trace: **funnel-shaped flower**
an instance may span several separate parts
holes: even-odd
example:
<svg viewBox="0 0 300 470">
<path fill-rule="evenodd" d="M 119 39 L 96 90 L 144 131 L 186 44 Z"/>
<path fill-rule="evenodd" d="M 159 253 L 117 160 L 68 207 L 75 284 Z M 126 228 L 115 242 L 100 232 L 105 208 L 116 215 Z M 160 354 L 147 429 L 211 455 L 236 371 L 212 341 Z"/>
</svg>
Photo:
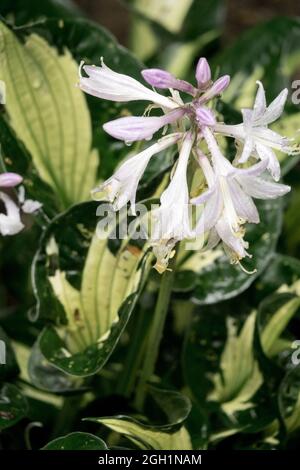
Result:
<svg viewBox="0 0 300 470">
<path fill-rule="evenodd" d="M 194 140 L 192 133 L 187 133 L 183 141 L 175 171 L 170 183 L 161 196 L 160 200 L 161 206 L 153 213 L 154 225 L 152 236 L 153 251 L 157 259 L 155 267 L 160 273 L 166 270 L 175 245 L 179 241 L 194 236 L 194 231 L 191 229 L 189 211 L 189 192 L 187 180 L 187 167 Z"/>
<path fill-rule="evenodd" d="M 161 128 L 176 121 L 184 116 L 186 110 L 183 108 L 179 108 L 159 117 L 135 117 L 135 116 L 120 118 L 106 123 L 103 127 L 107 133 L 116 138 L 129 143 L 130 142 L 141 140 L 150 140 L 154 134 Z"/>
<path fill-rule="evenodd" d="M 158 153 L 172 145 L 175 144 L 180 137 L 180 134 L 172 134 L 161 139 L 150 147 L 125 161 L 109 179 L 92 191 L 93 197 L 97 200 L 107 200 L 113 203 L 114 210 L 119 210 L 130 201 L 132 213 L 135 214 L 135 205 L 136 193 L 139 182 L 152 156 Z"/>
<path fill-rule="evenodd" d="M 289 90 L 284 89 L 267 108 L 266 103 L 265 92 L 262 83 L 258 81 L 258 88 L 253 109 L 242 109 L 243 120 L 243 124 L 234 125 L 216 124 L 215 131 L 225 135 L 233 137 L 244 144 L 243 149 L 238 161 L 239 163 L 243 163 L 247 161 L 251 155 L 262 160 L 267 162 L 267 167 L 274 179 L 278 181 L 280 177 L 280 166 L 276 156 L 272 149 L 276 149 L 288 154 L 299 153 L 299 149 L 292 147 L 290 139 L 283 137 L 272 130 L 268 129 L 268 125 L 272 123 L 280 117 L 283 111 Z"/>
<path fill-rule="evenodd" d="M 203 133 L 212 157 L 212 166 L 206 156 L 198 151 L 199 163 L 205 176 L 208 186 L 208 190 L 192 200 L 193 204 L 204 204 L 203 212 L 196 228 L 196 233 L 205 232 L 212 229 L 216 232 L 214 238 L 217 243 L 220 238 L 230 251 L 232 262 L 236 262 L 249 255 L 246 250 L 248 246 L 244 239 L 245 230 L 243 226 L 246 222 L 259 223 L 259 215 L 252 198 L 267 199 L 273 199 L 283 195 L 290 191 L 290 186 L 274 183 L 260 178 L 267 165 L 266 161 L 261 162 L 247 169 L 237 169 L 223 156 L 211 131 L 207 127 Z"/>
<path fill-rule="evenodd" d="M 82 62 L 80 69 L 79 87 L 85 92 L 96 97 L 117 102 L 126 102 L 140 100 L 145 100 L 153 102 L 160 106 L 168 109 L 172 109 L 178 106 L 174 101 L 149 89 L 133 78 L 127 75 L 115 72 L 104 64 L 103 59 L 101 59 L 101 67 L 91 66 L 84 66 Z M 85 71 L 88 77 L 81 76 L 81 68 Z"/>
</svg>

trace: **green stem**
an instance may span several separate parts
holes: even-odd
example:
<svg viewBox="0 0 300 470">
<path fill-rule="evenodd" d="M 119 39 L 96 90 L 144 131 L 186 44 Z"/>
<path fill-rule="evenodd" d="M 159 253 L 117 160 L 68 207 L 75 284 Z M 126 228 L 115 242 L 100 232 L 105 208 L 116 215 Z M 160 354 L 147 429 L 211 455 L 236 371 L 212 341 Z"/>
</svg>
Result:
<svg viewBox="0 0 300 470">
<path fill-rule="evenodd" d="M 145 333 L 148 329 L 149 323 L 149 312 L 138 309 L 137 314 L 136 325 L 134 329 L 134 334 L 130 346 L 130 348 L 125 361 L 124 368 L 121 375 L 116 389 L 119 394 L 129 397 L 133 390 L 139 368 L 141 364 L 142 359 L 146 344 L 145 339 Z"/>
<path fill-rule="evenodd" d="M 157 302 L 154 313 L 152 325 L 151 325 L 149 337 L 146 348 L 146 354 L 144 360 L 139 382 L 137 388 L 135 403 L 136 407 L 141 410 L 144 404 L 147 383 L 151 378 L 154 372 L 162 336 L 169 305 L 174 277 L 175 255 L 170 265 L 171 270 L 165 272 L 162 276 Z"/>
<path fill-rule="evenodd" d="M 80 404 L 82 399 L 82 395 L 74 395 L 76 396 L 65 397 L 62 408 L 55 423 L 54 427 L 52 431 L 52 439 L 59 437 L 70 432 L 73 426 L 76 421 L 80 408 Z"/>
</svg>

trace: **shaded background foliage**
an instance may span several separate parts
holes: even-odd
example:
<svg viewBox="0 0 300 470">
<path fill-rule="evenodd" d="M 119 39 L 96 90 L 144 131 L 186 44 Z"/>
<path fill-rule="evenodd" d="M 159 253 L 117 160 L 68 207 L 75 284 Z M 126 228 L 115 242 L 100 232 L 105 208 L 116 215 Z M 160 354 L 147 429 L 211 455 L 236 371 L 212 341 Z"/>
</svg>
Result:
<svg viewBox="0 0 300 470">
<path fill-rule="evenodd" d="M 143 407 L 138 406 L 135 394 L 142 362 L 147 350 L 147 336 L 155 305 L 160 277 L 150 269 L 150 259 L 144 245 L 133 240 L 99 241 L 95 234 L 97 223 L 96 204 L 73 191 L 68 167 L 62 167 L 67 176 L 58 187 L 41 165 L 40 154 L 36 152 L 18 119 L 18 104 L 9 100 L 0 113 L 1 166 L 24 174 L 27 194 L 43 202 L 43 211 L 35 220 L 27 219 L 25 231 L 13 238 L 1 238 L 0 337 L 7 345 L 7 364 L 0 366 L 0 448 L 101 449 L 118 447 L 152 449 L 288 449 L 298 447 L 300 425 L 300 368 L 292 360 L 294 341 L 300 337 L 299 307 L 300 247 L 300 171 L 297 158 L 280 156 L 285 182 L 293 187 L 293 192 L 282 202 L 260 204 L 261 225 L 248 230 L 254 257 L 248 268 L 258 267 L 257 273 L 250 277 L 229 264 L 221 249 L 204 254 L 180 251 L 166 327 L 154 376 Z M 108 137 L 101 130 L 101 123 L 123 113 L 141 113 L 141 104 L 120 105 L 75 95 L 76 69 L 81 59 L 95 64 L 103 54 L 109 66 L 139 78 L 143 65 L 165 67 L 182 78 L 193 78 L 193 68 L 199 55 L 207 55 L 215 73 L 228 72 L 232 75 L 232 85 L 217 110 L 228 121 L 239 122 L 239 107 L 251 105 L 255 90 L 255 79 L 263 79 L 270 99 L 300 76 L 300 8 L 297 1 L 181 1 L 173 8 L 167 5 L 162 16 L 159 7 L 163 2 L 139 0 L 82 0 L 70 1 L 2 0 L 0 7 L 2 19 L 0 37 L 9 47 L 0 47 L 0 79 L 5 79 L 12 94 L 19 85 L 23 96 L 44 98 L 51 89 L 51 82 L 46 91 L 31 80 L 18 82 L 22 60 L 28 75 L 36 73 L 32 61 L 37 60 L 46 79 L 51 54 L 54 98 L 64 99 L 61 89 L 72 89 L 75 111 L 86 116 L 85 125 L 76 130 L 76 112 L 65 115 L 64 132 L 73 143 L 80 139 L 85 151 L 73 157 L 61 138 L 59 151 L 65 164 L 78 159 L 89 167 L 91 182 L 107 177 L 127 154 L 134 151 Z M 156 187 L 163 182 L 175 156 L 164 152 L 150 165 L 142 182 L 139 198 L 157 196 Z M 299 137 L 300 110 L 290 99 L 280 124 L 282 133 Z M 44 133 L 32 126 L 35 137 L 42 148 L 46 137 L 53 140 L 52 126 Z M 33 120 L 36 111 L 46 123 L 45 104 L 34 108 L 32 100 L 27 113 Z M 45 155 L 52 162 L 54 175 L 62 169 L 54 151 Z M 53 123 L 62 118 L 62 110 L 49 106 Z M 183 16 L 176 17 L 180 2 L 188 6 Z M 55 75 L 59 67 L 64 68 L 64 75 Z M 9 72 L 9 60 L 15 74 Z"/>
</svg>

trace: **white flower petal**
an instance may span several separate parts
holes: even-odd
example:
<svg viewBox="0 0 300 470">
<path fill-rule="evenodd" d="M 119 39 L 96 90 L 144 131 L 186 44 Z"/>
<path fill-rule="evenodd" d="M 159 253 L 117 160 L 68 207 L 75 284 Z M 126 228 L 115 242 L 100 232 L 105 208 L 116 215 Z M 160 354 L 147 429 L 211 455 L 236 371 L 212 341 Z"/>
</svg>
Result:
<svg viewBox="0 0 300 470">
<path fill-rule="evenodd" d="M 268 162 L 267 167 L 275 181 L 279 181 L 281 172 L 279 161 L 278 161 L 276 156 L 272 150 L 272 149 L 266 146 L 259 143 L 256 143 L 256 150 L 261 160 L 266 161 Z"/>
<path fill-rule="evenodd" d="M 4 187 L 8 188 L 9 187 L 13 187 L 21 183 L 23 179 L 21 175 L 11 172 L 6 172 L 1 174 L 0 175 L 0 187 Z"/>
<path fill-rule="evenodd" d="M 250 196 L 243 191 L 239 185 L 234 179 L 230 179 L 229 186 L 234 206 L 239 217 L 240 217 L 246 221 L 252 223 L 259 223 L 260 220 L 258 211 Z"/>
<path fill-rule="evenodd" d="M 0 214 L 0 233 L 4 236 L 13 235 L 21 231 L 25 227 L 21 221 L 20 216 L 20 209 L 15 203 L 7 194 L 0 192 L 0 198 L 4 204 L 6 210 L 6 214 Z"/>
<path fill-rule="evenodd" d="M 153 252 L 157 259 L 155 268 L 161 273 L 167 269 L 169 260 L 173 255 L 176 242 L 188 238 L 194 237 L 195 233 L 191 228 L 190 224 L 189 203 L 189 193 L 186 172 L 190 154 L 193 144 L 193 137 L 191 133 L 187 133 L 183 142 L 176 168 L 172 179 L 169 185 L 160 197 L 161 206 L 152 213 L 152 217 L 154 224 L 151 235 L 151 244 L 153 247 Z"/>
<path fill-rule="evenodd" d="M 29 214 L 33 213 L 39 210 L 42 206 L 42 205 L 40 202 L 29 199 L 26 199 L 22 206 L 22 211 Z"/>
<path fill-rule="evenodd" d="M 267 168 L 268 162 L 266 159 L 247 168 L 235 168 L 234 175 L 235 176 L 250 176 L 248 177 L 258 176 L 263 173 L 263 171 Z"/>
<path fill-rule="evenodd" d="M 177 104 L 172 100 L 149 89 L 133 78 L 129 76 L 115 72 L 106 66 L 102 61 L 101 67 L 89 66 L 83 66 L 83 68 L 89 77 L 83 77 L 80 75 L 79 87 L 85 92 L 92 95 L 100 98 L 118 102 L 125 102 L 139 100 L 144 100 L 151 101 L 165 108 L 170 109 L 177 107 Z"/>
<path fill-rule="evenodd" d="M 249 158 L 250 157 L 254 147 L 254 143 L 252 138 L 251 136 L 247 136 L 244 142 L 244 144 L 243 149 L 238 161 L 240 163 L 245 163 Z"/>
<path fill-rule="evenodd" d="M 199 220 L 196 227 L 195 231 L 197 235 L 204 233 L 209 230 L 213 228 L 217 223 L 218 219 L 220 218 L 223 206 L 221 195 L 219 190 L 214 190 L 211 195 L 204 207 L 203 211 Z"/>
<path fill-rule="evenodd" d="M 257 81 L 258 88 L 254 104 L 253 113 L 253 120 L 259 119 L 266 111 L 266 102 L 265 91 L 263 85 L 260 81 Z"/>
<path fill-rule="evenodd" d="M 220 241 L 220 238 L 216 229 L 214 228 L 209 231 L 209 232 L 207 240 L 205 245 L 205 249 L 207 250 L 211 250 L 217 246 Z"/>
<path fill-rule="evenodd" d="M 222 175 L 226 176 L 232 172 L 234 168 L 231 164 L 223 155 L 213 134 L 209 128 L 205 127 L 202 132 L 207 144 L 212 157 L 213 166 L 215 171 L 218 175 Z"/>
<path fill-rule="evenodd" d="M 244 241 L 242 237 L 237 236 L 233 234 L 225 218 L 226 217 L 221 217 L 216 225 L 216 229 L 218 234 L 221 239 L 238 257 L 239 260 L 249 255 L 246 250 L 248 244 Z"/>
<path fill-rule="evenodd" d="M 188 133 L 183 142 L 175 171 L 171 182 L 161 196 L 160 200 L 161 204 L 159 210 L 161 214 L 161 224 L 165 227 L 163 230 L 163 235 L 167 237 L 181 239 L 188 238 L 193 236 L 193 232 L 190 227 L 189 214 L 189 193 L 187 181 L 187 167 L 193 143 L 193 138 Z"/>
<path fill-rule="evenodd" d="M 192 198 L 190 202 L 194 205 L 198 205 L 203 204 L 209 200 L 213 195 L 215 193 L 217 185 L 216 187 L 216 185 L 201 193 L 199 196 Z"/>
<path fill-rule="evenodd" d="M 285 104 L 287 99 L 288 93 L 288 89 L 285 89 L 281 91 L 281 92 L 270 104 L 266 110 L 262 117 L 259 117 L 259 125 L 263 126 L 271 123 L 275 121 L 280 117 L 283 112 Z"/>
<path fill-rule="evenodd" d="M 221 134 L 225 136 L 232 137 L 240 141 L 243 141 L 246 137 L 245 128 L 244 124 L 230 125 L 222 124 L 218 123 L 214 126 L 213 130 L 217 133 Z"/>
<path fill-rule="evenodd" d="M 253 123 L 253 110 L 251 109 L 245 108 L 241 110 L 243 118 L 243 124 L 246 129 L 249 128 L 251 128 Z"/>
<path fill-rule="evenodd" d="M 176 133 L 167 136 L 161 139 L 153 145 L 141 152 L 125 161 L 116 171 L 113 176 L 91 192 L 95 200 L 108 200 L 113 203 L 114 210 L 119 210 L 130 201 L 131 205 L 132 213 L 135 214 L 135 201 L 138 184 L 152 156 L 167 148 L 177 142 L 181 135 L 182 134 Z"/>
<path fill-rule="evenodd" d="M 283 196 L 289 192 L 291 188 L 289 186 L 265 180 L 265 179 L 257 177 L 255 178 L 250 178 L 246 176 L 240 176 L 238 180 L 245 192 L 250 196 L 254 198 L 261 199 L 274 199 Z"/>
</svg>

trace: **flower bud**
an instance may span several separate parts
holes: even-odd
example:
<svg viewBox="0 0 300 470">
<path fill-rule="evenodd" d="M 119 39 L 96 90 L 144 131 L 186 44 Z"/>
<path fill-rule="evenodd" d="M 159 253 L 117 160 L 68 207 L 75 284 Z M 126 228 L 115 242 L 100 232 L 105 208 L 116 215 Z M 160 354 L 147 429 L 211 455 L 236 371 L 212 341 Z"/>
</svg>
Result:
<svg viewBox="0 0 300 470">
<path fill-rule="evenodd" d="M 201 106 L 196 109 L 196 118 L 199 124 L 205 126 L 213 126 L 216 124 L 216 120 L 214 115 L 212 111 L 208 108 L 203 106 Z"/>
<path fill-rule="evenodd" d="M 196 91 L 194 87 L 186 81 L 177 79 L 170 73 L 166 71 L 160 69 L 156 69 L 146 69 L 142 71 L 142 75 L 146 82 L 150 84 L 151 86 L 162 89 L 170 89 L 170 88 L 178 90 L 194 95 Z"/>
<path fill-rule="evenodd" d="M 11 172 L 7 172 L 0 175 L 0 187 L 13 187 L 21 183 L 23 179 L 21 175 Z"/>
</svg>

